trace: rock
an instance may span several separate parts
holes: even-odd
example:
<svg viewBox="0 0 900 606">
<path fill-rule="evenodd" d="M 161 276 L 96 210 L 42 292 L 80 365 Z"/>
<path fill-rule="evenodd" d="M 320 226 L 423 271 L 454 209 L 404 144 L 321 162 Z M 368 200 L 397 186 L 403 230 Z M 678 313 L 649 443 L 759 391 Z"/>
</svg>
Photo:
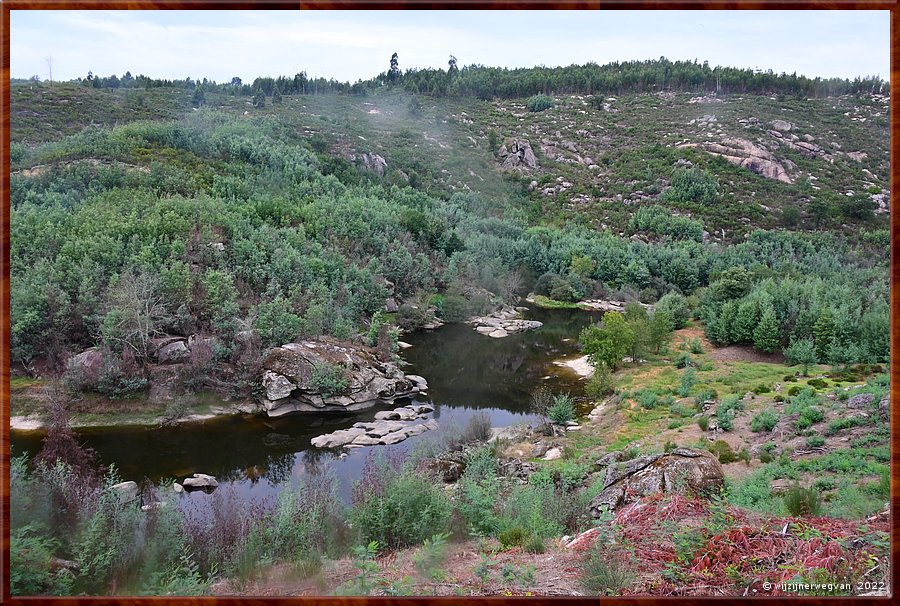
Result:
<svg viewBox="0 0 900 606">
<path fill-rule="evenodd" d="M 273 401 L 279 400 L 288 397 L 297 386 L 284 376 L 269 370 L 264 372 L 262 384 L 266 391 L 266 396 L 268 400 Z"/>
<path fill-rule="evenodd" d="M 498 440 L 503 440 L 515 443 L 523 441 L 529 436 L 531 432 L 529 426 L 522 424 L 496 428 L 491 428 L 491 435 L 487 442 L 494 442 Z"/>
<path fill-rule="evenodd" d="M 189 358 L 190 352 L 184 340 L 180 340 L 168 344 L 158 349 L 156 355 L 157 359 L 160 364 L 168 364 L 185 361 Z"/>
<path fill-rule="evenodd" d="M 153 511 L 167 506 L 167 502 L 161 501 L 155 501 L 145 505 L 141 506 L 141 511 L 146 512 Z"/>
<path fill-rule="evenodd" d="M 384 311 L 388 313 L 396 313 L 399 309 L 399 305 L 394 297 L 390 297 L 385 300 Z"/>
<path fill-rule="evenodd" d="M 874 401 L 874 395 L 870 393 L 861 393 L 863 394 L 858 394 L 851 397 L 847 400 L 847 407 L 851 409 L 867 407 Z"/>
<path fill-rule="evenodd" d="M 539 441 L 533 445 L 531 452 L 531 457 L 536 458 L 540 458 L 544 456 L 547 452 L 549 450 L 549 446 L 543 442 Z"/>
<path fill-rule="evenodd" d="M 439 475 L 445 483 L 457 482 L 463 474 L 466 468 L 467 462 L 466 455 L 462 452 L 457 451 L 446 453 L 436 458 L 425 461 L 423 467 L 428 471 L 433 474 Z"/>
<path fill-rule="evenodd" d="M 882 421 L 887 421 L 890 416 L 890 400 L 888 395 L 885 395 L 883 399 L 879 403 L 878 412 L 880 417 Z"/>
<path fill-rule="evenodd" d="M 542 460 L 549 461 L 557 460 L 562 458 L 562 451 L 558 448 L 552 448 L 547 450 L 545 454 L 542 458 Z"/>
<path fill-rule="evenodd" d="M 404 350 L 412 347 L 412 345 L 406 342 L 400 341 L 398 341 L 397 344 L 399 348 Z"/>
<path fill-rule="evenodd" d="M 502 159 L 501 167 L 505 169 L 509 169 L 521 171 L 527 168 L 537 168 L 537 161 L 530 144 L 526 139 L 514 139 L 507 150 L 506 144 L 500 148 L 498 154 Z"/>
<path fill-rule="evenodd" d="M 381 362 L 375 350 L 360 345 L 350 344 L 326 336 L 313 340 L 290 343 L 268 350 L 262 364 L 263 379 L 269 392 L 260 400 L 260 404 L 270 417 L 297 412 L 351 412 L 393 403 L 399 399 L 411 397 L 427 389 L 427 383 L 420 376 L 411 381 L 393 362 Z M 314 366 L 324 364 L 340 368 L 348 385 L 342 392 L 325 396 L 310 382 Z M 287 396 L 289 384 L 295 385 Z"/>
<path fill-rule="evenodd" d="M 771 122 L 772 127 L 777 130 L 786 132 L 791 131 L 794 126 L 792 123 L 778 119 L 776 119 Z"/>
<path fill-rule="evenodd" d="M 140 492 L 139 488 L 136 482 L 132 481 L 126 481 L 110 486 L 110 490 L 117 493 L 120 503 L 128 503 L 138 499 Z"/>
<path fill-rule="evenodd" d="M 508 336 L 508 332 L 502 328 L 498 328 L 488 334 L 489 337 L 496 338 L 502 338 Z"/>
<path fill-rule="evenodd" d="M 211 491 L 219 486 L 217 479 L 213 476 L 201 473 L 194 473 L 192 477 L 186 479 L 181 483 L 185 489 L 191 488 L 196 489 L 202 489 L 207 491 Z"/>
<path fill-rule="evenodd" d="M 853 160 L 857 162 L 861 162 L 868 157 L 866 152 L 856 151 L 858 152 L 849 152 L 845 155 Z"/>
<path fill-rule="evenodd" d="M 351 161 L 356 163 L 362 170 L 373 173 L 380 177 L 383 177 L 387 166 L 386 160 L 381 156 L 377 154 L 364 153 L 358 157 L 354 154 L 350 156 Z"/>
<path fill-rule="evenodd" d="M 353 427 L 316 437 L 311 442 L 312 446 L 319 448 L 332 448 L 397 444 L 411 437 L 438 428 L 437 422 L 433 419 L 419 424 L 413 424 L 399 420 L 390 420 L 380 419 L 369 423 L 361 422 L 355 423 Z"/>
<path fill-rule="evenodd" d="M 720 156 L 731 163 L 748 169 L 764 177 L 788 183 L 793 182 L 784 167 L 770 151 L 744 139 L 726 137 L 720 143 L 708 142 L 701 145 L 693 143 L 687 143 L 677 146 L 681 148 L 699 147 L 713 155 Z"/>
<path fill-rule="evenodd" d="M 177 482 L 173 482 L 173 486 L 172 486 L 175 493 L 182 493 L 184 490 L 183 486 Z"/>
<path fill-rule="evenodd" d="M 772 492 L 778 494 L 786 492 L 792 485 L 794 483 L 790 480 L 786 479 L 776 479 L 771 482 L 770 488 Z"/>
<path fill-rule="evenodd" d="M 358 437 L 366 434 L 365 428 L 350 428 L 352 429 L 339 430 L 335 432 L 316 437 L 311 440 L 311 445 L 317 448 L 335 448 L 344 446 L 351 443 Z"/>
<path fill-rule="evenodd" d="M 608 466 L 604 489 L 590 504 L 589 509 L 593 517 L 599 517 L 602 511 L 613 510 L 635 499 L 659 492 L 688 492 L 705 496 L 715 493 L 724 486 L 724 474 L 720 463 L 710 452 L 684 448 L 677 448 L 668 453 L 649 455 L 623 462 L 612 463 Z"/>
<path fill-rule="evenodd" d="M 68 362 L 68 367 L 77 372 L 88 381 L 96 380 L 104 366 L 105 358 L 103 353 L 97 347 L 92 347 L 71 358 Z"/>
<path fill-rule="evenodd" d="M 517 479 L 521 481 L 527 481 L 528 477 L 538 469 L 536 464 L 523 461 L 518 458 L 514 458 L 505 461 L 501 461 L 498 465 L 498 474 L 504 477 Z"/>
<path fill-rule="evenodd" d="M 607 467 L 612 464 L 620 462 L 624 457 L 624 453 L 620 451 L 614 451 L 609 453 L 608 453 L 596 461 L 595 462 L 595 466 L 599 468 L 603 468 Z"/>
</svg>

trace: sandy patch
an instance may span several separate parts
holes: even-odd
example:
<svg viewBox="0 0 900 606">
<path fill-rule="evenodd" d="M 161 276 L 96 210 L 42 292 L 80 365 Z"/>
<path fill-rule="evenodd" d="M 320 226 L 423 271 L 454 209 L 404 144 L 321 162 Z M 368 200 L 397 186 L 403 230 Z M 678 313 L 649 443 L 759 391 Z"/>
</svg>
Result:
<svg viewBox="0 0 900 606">
<path fill-rule="evenodd" d="M 10 428 L 16 430 L 27 431 L 31 431 L 39 429 L 43 427 L 43 422 L 38 418 L 23 416 L 12 416 L 10 419 Z"/>
<path fill-rule="evenodd" d="M 594 374 L 594 368 L 590 363 L 587 356 L 582 356 L 574 359 L 565 359 L 554 361 L 554 365 L 567 368 L 576 373 L 579 377 L 588 378 Z"/>
</svg>

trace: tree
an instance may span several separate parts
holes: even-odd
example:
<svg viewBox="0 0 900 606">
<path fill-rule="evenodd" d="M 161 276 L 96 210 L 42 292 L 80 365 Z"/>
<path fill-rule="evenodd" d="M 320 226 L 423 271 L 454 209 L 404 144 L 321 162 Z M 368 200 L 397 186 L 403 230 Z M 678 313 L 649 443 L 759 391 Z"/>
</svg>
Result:
<svg viewBox="0 0 900 606">
<path fill-rule="evenodd" d="M 262 90 L 258 90 L 254 97 L 253 101 L 253 105 L 258 108 L 265 108 L 265 95 Z"/>
<path fill-rule="evenodd" d="M 203 105 L 205 100 L 205 95 L 203 86 L 201 85 L 196 88 L 192 97 L 192 103 L 194 107 L 199 107 Z"/>
<path fill-rule="evenodd" d="M 448 75 L 450 79 L 452 79 L 457 76 L 459 71 L 457 65 L 457 60 L 454 55 L 450 55 L 448 63 Z"/>
<path fill-rule="evenodd" d="M 279 86 L 277 84 L 273 90 L 272 99 L 273 104 L 282 104 L 282 92 Z"/>
<path fill-rule="evenodd" d="M 826 306 L 820 313 L 819 317 L 813 327 L 813 335 L 815 343 L 816 356 L 819 361 L 824 361 L 828 359 L 828 351 L 831 345 L 835 335 L 834 316 L 832 310 Z"/>
<path fill-rule="evenodd" d="M 242 85 L 242 79 L 236 76 L 232 78 L 231 82 L 231 86 L 235 88 L 240 88 Z"/>
<path fill-rule="evenodd" d="M 817 355 L 815 347 L 811 339 L 800 339 L 792 342 L 783 352 L 789 364 L 793 366 L 799 364 L 803 366 L 803 375 L 806 376 L 811 365 L 816 363 L 817 359 Z"/>
<path fill-rule="evenodd" d="M 773 352 L 780 346 L 780 331 L 774 309 L 769 305 L 763 312 L 760 320 L 753 333 L 753 343 L 755 348 L 767 353 Z"/>
<path fill-rule="evenodd" d="M 603 363 L 613 371 L 620 366 L 622 359 L 631 349 L 634 336 L 631 328 L 623 315 L 617 312 L 607 312 L 600 324 L 587 326 L 582 332 L 579 339 L 582 350 L 588 356 L 591 363 L 597 366 Z"/>
<path fill-rule="evenodd" d="M 162 334 L 160 326 L 171 318 L 162 300 L 155 277 L 143 270 L 126 272 L 111 281 L 106 297 L 106 313 L 103 318 L 100 329 L 102 339 L 113 351 L 122 351 L 129 349 L 137 359 L 144 361 L 148 358 L 151 352 L 152 339 Z"/>
<path fill-rule="evenodd" d="M 674 292 L 669 292 L 662 297 L 654 306 L 655 312 L 665 312 L 669 315 L 669 319 L 672 323 L 674 329 L 679 329 L 684 327 L 691 314 L 686 298 L 681 294 Z"/>
<path fill-rule="evenodd" d="M 390 62 L 390 68 L 388 72 L 388 77 L 391 83 L 395 83 L 399 80 L 400 74 L 399 63 L 398 59 L 398 55 L 396 52 L 392 54 Z"/>
<path fill-rule="evenodd" d="M 645 356 L 650 343 L 650 335 L 649 318 L 646 309 L 638 303 L 633 302 L 626 305 L 625 310 L 626 321 L 632 332 L 633 336 L 630 351 L 632 362 L 637 363 L 641 358 Z"/>
<path fill-rule="evenodd" d="M 658 354 L 663 347 L 670 341 L 673 330 L 673 323 L 669 312 L 662 310 L 657 310 L 650 316 L 649 327 L 649 346 Z"/>
<path fill-rule="evenodd" d="M 301 331 L 302 322 L 300 317 L 294 313 L 289 302 L 279 295 L 268 302 L 260 303 L 257 308 L 254 323 L 264 347 L 276 346 L 293 341 Z"/>
</svg>

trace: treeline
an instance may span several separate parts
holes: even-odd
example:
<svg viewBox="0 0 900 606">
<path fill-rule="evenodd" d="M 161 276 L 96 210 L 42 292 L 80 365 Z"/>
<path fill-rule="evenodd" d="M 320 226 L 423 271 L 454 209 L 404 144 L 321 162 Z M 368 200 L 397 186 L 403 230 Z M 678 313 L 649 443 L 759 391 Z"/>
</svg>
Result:
<svg viewBox="0 0 900 606">
<path fill-rule="evenodd" d="M 505 68 L 471 65 L 458 69 L 454 58 L 447 70 L 432 68 L 385 71 L 373 78 L 353 84 L 322 78 L 309 78 L 304 71 L 292 77 L 259 77 L 247 85 L 237 76 L 229 82 L 218 84 L 214 81 L 185 79 L 181 80 L 155 79 L 140 75 L 133 78 L 129 71 L 121 77 L 114 75 L 103 77 L 90 74 L 81 83 L 98 88 L 140 88 L 169 87 L 193 89 L 201 85 L 206 92 L 253 96 L 261 92 L 270 97 L 276 94 L 363 94 L 387 86 L 399 86 L 410 92 L 440 97 L 519 98 L 540 94 L 581 94 L 585 95 L 643 93 L 663 91 L 732 94 L 778 94 L 805 97 L 823 97 L 845 95 L 889 94 L 888 82 L 875 75 L 855 78 L 825 78 L 730 67 L 710 67 L 707 61 L 671 61 L 662 57 L 658 60 L 615 62 L 602 65 L 591 63 L 561 67 Z"/>
</svg>

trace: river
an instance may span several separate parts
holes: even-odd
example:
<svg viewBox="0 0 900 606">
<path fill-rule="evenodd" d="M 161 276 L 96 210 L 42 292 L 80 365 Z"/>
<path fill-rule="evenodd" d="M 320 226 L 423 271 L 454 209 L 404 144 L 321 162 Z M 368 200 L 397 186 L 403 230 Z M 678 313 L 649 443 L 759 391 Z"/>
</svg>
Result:
<svg viewBox="0 0 900 606">
<path fill-rule="evenodd" d="M 429 387 L 427 396 L 420 399 L 431 403 L 440 428 L 392 446 L 376 446 L 349 450 L 346 454 L 312 448 L 309 441 L 316 436 L 351 426 L 354 422 L 374 420 L 376 409 L 350 416 L 320 415 L 296 415 L 277 418 L 243 415 L 227 416 L 165 428 L 147 427 L 106 427 L 78 429 L 79 441 L 96 451 L 102 464 L 116 466 L 122 479 L 158 481 L 185 477 L 195 472 L 210 474 L 248 500 L 273 496 L 297 478 L 326 468 L 338 478 L 345 499 L 371 451 L 404 451 L 453 427 L 462 428 L 473 414 L 485 410 L 496 428 L 534 419 L 528 411 L 531 391 L 543 384 L 555 391 L 581 396 L 584 384 L 571 372 L 552 364 L 555 359 L 577 355 L 577 334 L 597 315 L 577 310 L 548 310 L 530 307 L 525 317 L 543 322 L 542 328 L 497 339 L 479 334 L 466 324 L 450 324 L 433 331 L 420 331 L 403 336 L 412 347 L 403 351 L 404 371 L 426 377 Z M 25 452 L 32 456 L 39 450 L 42 437 L 39 433 L 14 431 L 10 433 L 12 457 Z M 185 493 L 186 500 L 205 499 L 204 493 Z"/>
</svg>

